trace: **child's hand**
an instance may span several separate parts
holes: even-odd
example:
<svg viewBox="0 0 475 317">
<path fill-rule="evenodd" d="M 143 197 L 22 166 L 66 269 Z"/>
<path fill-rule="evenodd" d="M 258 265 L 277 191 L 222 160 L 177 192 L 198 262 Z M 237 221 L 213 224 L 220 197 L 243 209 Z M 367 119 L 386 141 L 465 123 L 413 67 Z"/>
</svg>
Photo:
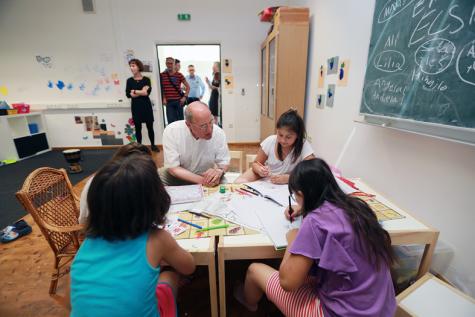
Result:
<svg viewBox="0 0 475 317">
<path fill-rule="evenodd" d="M 270 175 L 270 171 L 268 166 L 265 166 L 261 164 L 257 163 L 255 167 L 254 166 L 254 171 L 261 177 L 266 177 Z"/>
<path fill-rule="evenodd" d="M 287 184 L 289 179 L 289 175 L 287 174 L 282 174 L 280 175 L 271 175 L 270 179 L 272 183 L 277 184 Z"/>
<path fill-rule="evenodd" d="M 286 207 L 284 214 L 285 214 L 286 219 L 290 221 L 291 217 L 292 219 L 292 220 L 301 215 L 301 207 L 298 205 L 292 205 L 292 213 L 290 212 L 289 207 Z"/>
</svg>

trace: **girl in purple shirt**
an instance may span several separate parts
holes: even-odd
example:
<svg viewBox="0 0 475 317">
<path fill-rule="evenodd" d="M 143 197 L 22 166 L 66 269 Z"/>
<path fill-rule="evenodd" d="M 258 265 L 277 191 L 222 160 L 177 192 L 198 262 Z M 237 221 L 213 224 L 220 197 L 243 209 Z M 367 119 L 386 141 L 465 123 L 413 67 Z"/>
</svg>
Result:
<svg viewBox="0 0 475 317">
<path fill-rule="evenodd" d="M 287 233 L 288 247 L 278 271 L 264 264 L 254 263 L 248 268 L 244 288 L 235 290 L 235 297 L 250 310 L 257 310 L 257 305 L 264 293 L 287 316 L 393 316 L 396 308 L 395 294 L 390 273 L 390 268 L 394 258 L 389 234 L 379 224 L 375 214 L 364 201 L 344 194 L 337 184 L 328 165 L 322 159 L 314 159 L 300 162 L 289 176 L 289 191 L 294 195 L 297 205 L 285 211 L 287 219 L 303 214 L 304 219 L 300 228 L 291 230 Z"/>
</svg>

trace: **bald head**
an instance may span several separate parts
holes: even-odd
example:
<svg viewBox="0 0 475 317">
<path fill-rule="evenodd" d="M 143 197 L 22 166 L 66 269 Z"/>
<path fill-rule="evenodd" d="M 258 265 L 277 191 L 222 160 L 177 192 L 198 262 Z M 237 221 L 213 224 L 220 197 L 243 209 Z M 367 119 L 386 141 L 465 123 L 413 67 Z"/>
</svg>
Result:
<svg viewBox="0 0 475 317">
<path fill-rule="evenodd" d="M 187 122 L 191 123 L 194 121 L 192 120 L 199 121 L 207 121 L 211 117 L 211 113 L 207 105 L 204 103 L 200 101 L 197 101 L 193 102 L 186 108 L 185 113 L 185 118 Z"/>
</svg>

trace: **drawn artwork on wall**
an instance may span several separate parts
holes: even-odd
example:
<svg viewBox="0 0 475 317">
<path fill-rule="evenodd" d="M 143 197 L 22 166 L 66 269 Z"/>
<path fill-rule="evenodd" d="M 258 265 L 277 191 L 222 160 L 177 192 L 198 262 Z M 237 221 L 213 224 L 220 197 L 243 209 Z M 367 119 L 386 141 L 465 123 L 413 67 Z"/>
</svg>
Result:
<svg viewBox="0 0 475 317">
<path fill-rule="evenodd" d="M 75 123 L 78 124 L 84 123 L 84 132 L 92 132 L 92 139 L 101 139 L 101 145 L 124 145 L 124 140 L 120 137 L 121 133 L 110 130 L 107 129 L 107 123 L 105 119 L 102 119 L 100 124 L 97 116 L 83 116 L 85 117 L 78 116 L 74 116 Z M 89 140 L 89 135 L 83 136 L 83 140 Z M 114 123 L 109 125 L 112 127 L 115 127 Z"/>
<path fill-rule="evenodd" d="M 144 67 L 143 72 L 150 73 L 154 72 L 153 71 L 153 66 L 151 61 L 142 61 Z"/>
<path fill-rule="evenodd" d="M 8 89 L 5 85 L 1 85 L 3 86 L 0 86 L 0 94 L 3 96 L 7 96 L 8 94 Z"/>
<path fill-rule="evenodd" d="M 226 75 L 224 78 L 224 88 L 227 89 L 233 89 L 234 87 L 234 83 L 233 76 L 231 75 Z"/>
<path fill-rule="evenodd" d="M 316 107 L 322 109 L 324 108 L 325 100 L 325 95 L 323 94 L 318 94 L 317 97 L 316 103 Z"/>
<path fill-rule="evenodd" d="M 340 86 L 347 86 L 348 81 L 350 64 L 350 60 L 348 59 L 347 59 L 340 62 L 340 66 L 338 72 L 338 78 L 337 85 Z"/>
<path fill-rule="evenodd" d="M 232 60 L 230 59 L 224 59 L 223 68 L 223 73 L 232 73 Z"/>
<path fill-rule="evenodd" d="M 128 143 L 136 142 L 135 127 L 134 122 L 132 118 L 129 118 L 128 122 L 125 126 L 124 131 L 126 139 L 130 142 Z"/>
<path fill-rule="evenodd" d="M 45 68 L 49 69 L 53 68 L 52 57 L 50 56 L 43 56 L 37 55 L 36 57 L 36 61 Z"/>
<path fill-rule="evenodd" d="M 329 84 L 327 89 L 326 104 L 327 107 L 333 107 L 334 103 L 335 91 L 335 84 Z"/>
<path fill-rule="evenodd" d="M 324 78 L 326 70 L 327 69 L 323 66 L 325 65 L 321 65 L 319 69 L 318 76 L 318 88 L 324 88 Z"/>
<path fill-rule="evenodd" d="M 329 58 L 327 61 L 327 74 L 337 74 L 337 73 L 339 58 L 338 56 L 336 56 Z"/>
<path fill-rule="evenodd" d="M 127 49 L 124 53 L 125 62 L 128 64 L 130 60 L 131 60 L 135 58 L 135 54 L 133 49 Z"/>
</svg>

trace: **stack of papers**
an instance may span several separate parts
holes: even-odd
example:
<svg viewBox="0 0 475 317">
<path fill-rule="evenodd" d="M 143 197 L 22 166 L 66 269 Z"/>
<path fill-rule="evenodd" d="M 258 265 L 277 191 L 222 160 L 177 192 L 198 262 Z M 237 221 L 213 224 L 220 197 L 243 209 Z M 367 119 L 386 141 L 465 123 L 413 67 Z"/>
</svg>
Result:
<svg viewBox="0 0 475 317">
<path fill-rule="evenodd" d="M 198 185 L 173 186 L 165 186 L 166 190 L 170 196 L 172 204 L 178 204 L 198 201 L 202 200 L 204 196 L 202 186 L 198 184 Z"/>
</svg>

